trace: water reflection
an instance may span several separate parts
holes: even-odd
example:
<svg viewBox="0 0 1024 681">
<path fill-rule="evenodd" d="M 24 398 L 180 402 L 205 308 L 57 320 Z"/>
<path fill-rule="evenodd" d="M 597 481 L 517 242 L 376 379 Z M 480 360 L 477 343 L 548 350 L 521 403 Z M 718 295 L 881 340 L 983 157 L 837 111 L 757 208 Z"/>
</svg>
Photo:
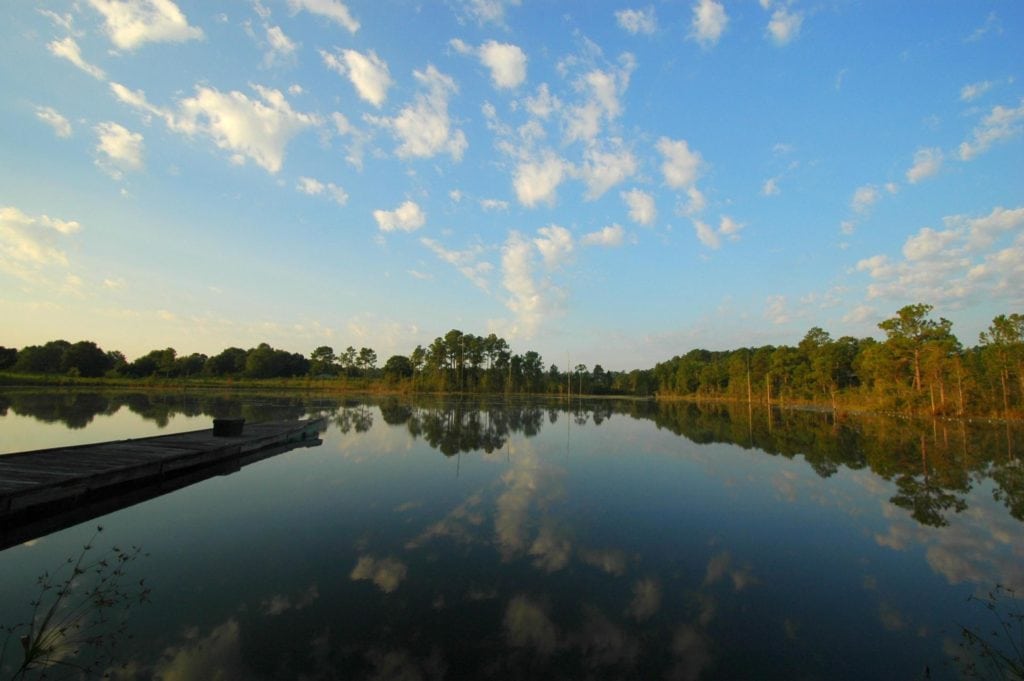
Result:
<svg viewBox="0 0 1024 681">
<path fill-rule="evenodd" d="M 964 597 L 984 584 L 1024 584 L 1020 428 L 967 423 L 894 421 L 875 417 L 837 419 L 830 413 L 761 411 L 726 406 L 606 400 L 563 403 L 387 398 L 370 401 L 297 397 L 284 408 L 329 410 L 333 424 L 322 447 L 301 457 L 281 457 L 221 481 L 209 499 L 198 492 L 187 502 L 165 501 L 165 531 L 186 516 L 193 525 L 161 554 L 174 557 L 162 581 L 174 585 L 184 570 L 196 580 L 178 588 L 153 621 L 140 625 L 147 643 L 134 650 L 120 678 L 328 679 L 553 678 L 916 678 L 928 664 L 934 679 L 959 676 L 945 649 L 954 649 L 958 622 L 972 622 Z M 208 528 L 195 510 L 209 506 Z"/>
</svg>

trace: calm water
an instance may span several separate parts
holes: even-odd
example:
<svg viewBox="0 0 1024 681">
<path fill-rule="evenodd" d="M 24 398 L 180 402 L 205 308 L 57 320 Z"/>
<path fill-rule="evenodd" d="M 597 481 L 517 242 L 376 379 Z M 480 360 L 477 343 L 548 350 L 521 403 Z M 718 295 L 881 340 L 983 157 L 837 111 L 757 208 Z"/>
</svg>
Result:
<svg viewBox="0 0 1024 681">
<path fill-rule="evenodd" d="M 118 679 L 178 679 L 745 678 L 898 679 L 960 678 L 961 626 L 984 635 L 1023 603 L 1003 593 L 994 614 L 974 599 L 1000 585 L 1024 588 L 1024 432 L 998 424 L 920 423 L 869 418 L 837 422 L 825 414 L 603 401 L 566 404 L 469 400 L 412 402 L 258 397 L 7 392 L 0 396 L 0 452 L 209 427 L 210 416 L 243 415 L 251 421 L 325 413 L 332 419 L 321 446 L 290 452 L 0 553 L 0 626 L 29 617 L 38 574 L 55 570 L 103 525 L 97 547 L 138 545 L 149 555 L 128 565 L 131 579 L 145 578 L 152 600 L 130 614 L 131 634 L 117 647 Z"/>
</svg>

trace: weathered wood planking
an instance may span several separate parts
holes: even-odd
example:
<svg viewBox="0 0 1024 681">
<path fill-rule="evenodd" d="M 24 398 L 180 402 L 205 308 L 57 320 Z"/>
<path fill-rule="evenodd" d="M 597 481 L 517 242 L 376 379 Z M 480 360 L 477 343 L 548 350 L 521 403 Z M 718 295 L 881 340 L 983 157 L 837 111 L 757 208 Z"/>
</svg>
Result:
<svg viewBox="0 0 1024 681">
<path fill-rule="evenodd" d="M 212 429 L 152 437 L 0 455 L 0 548 L 10 546 L 12 537 L 25 536 L 24 525 L 36 525 L 43 516 L 59 515 L 79 517 L 84 513 L 75 511 L 75 506 L 112 510 L 123 507 L 114 497 L 141 499 L 151 497 L 213 475 L 236 471 L 247 463 L 300 446 L 319 445 L 318 433 L 323 427 L 323 419 L 247 424 L 241 436 L 215 437 Z"/>
</svg>

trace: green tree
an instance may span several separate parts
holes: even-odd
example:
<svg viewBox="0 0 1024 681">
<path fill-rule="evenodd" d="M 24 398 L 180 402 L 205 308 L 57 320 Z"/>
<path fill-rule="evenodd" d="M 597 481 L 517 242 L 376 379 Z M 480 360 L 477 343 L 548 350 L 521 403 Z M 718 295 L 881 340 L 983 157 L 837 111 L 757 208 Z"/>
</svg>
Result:
<svg viewBox="0 0 1024 681">
<path fill-rule="evenodd" d="M 936 322 L 928 317 L 934 306 L 920 303 L 902 307 L 896 315 L 878 324 L 879 328 L 885 332 L 887 337 L 886 343 L 899 363 L 910 368 L 913 390 L 919 393 L 922 389 L 922 351 L 927 343 L 937 341 L 946 341 L 951 335 L 951 322 L 943 318 Z"/>
<path fill-rule="evenodd" d="M 392 355 L 386 362 L 383 368 L 383 372 L 386 377 L 394 379 L 399 379 L 408 378 L 413 376 L 413 365 L 408 357 L 401 355 Z"/>
<path fill-rule="evenodd" d="M 337 363 L 338 359 L 332 347 L 324 345 L 313 350 L 310 356 L 310 371 L 311 375 L 335 375 L 337 372 Z"/>
</svg>

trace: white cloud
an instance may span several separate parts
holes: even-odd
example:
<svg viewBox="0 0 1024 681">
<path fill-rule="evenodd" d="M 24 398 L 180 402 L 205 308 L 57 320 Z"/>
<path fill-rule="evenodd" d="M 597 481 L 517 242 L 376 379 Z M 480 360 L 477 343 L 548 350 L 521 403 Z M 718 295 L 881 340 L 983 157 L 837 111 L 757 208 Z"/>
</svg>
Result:
<svg viewBox="0 0 1024 681">
<path fill-rule="evenodd" d="M 616 11 L 615 16 L 619 26 L 630 33 L 635 35 L 639 33 L 650 35 L 654 33 L 657 29 L 657 23 L 654 8 L 650 6 L 644 9 L 627 9 Z"/>
<path fill-rule="evenodd" d="M 861 304 L 854 307 L 848 313 L 842 317 L 842 321 L 846 323 L 852 323 L 857 324 L 866 322 L 876 317 L 876 309 L 869 306 Z"/>
<path fill-rule="evenodd" d="M 764 196 L 774 196 L 778 195 L 782 192 L 779 188 L 777 178 L 770 178 L 764 182 L 762 186 L 761 193 Z"/>
<path fill-rule="evenodd" d="M 271 49 L 266 55 L 264 60 L 267 65 L 274 63 L 277 59 L 288 57 L 296 51 L 297 47 L 295 43 L 287 36 L 279 26 L 268 26 L 266 30 L 267 41 Z"/>
<path fill-rule="evenodd" d="M 493 265 L 489 262 L 479 260 L 484 248 L 478 245 L 464 250 L 450 250 L 445 248 L 437 242 L 428 238 L 423 238 L 419 241 L 441 259 L 454 267 L 473 284 L 485 292 L 489 291 L 489 283 L 487 278 L 493 270 Z"/>
<path fill-rule="evenodd" d="M 479 204 L 484 211 L 504 211 L 509 208 L 509 204 L 507 201 L 488 198 L 479 200 Z"/>
<path fill-rule="evenodd" d="M 448 98 L 458 90 L 453 78 L 440 72 L 431 64 L 426 71 L 414 71 L 414 77 L 428 91 L 417 95 L 414 102 L 406 107 L 394 118 L 366 117 L 373 123 L 390 129 L 400 143 L 396 152 L 399 157 L 430 157 L 443 152 L 449 153 L 455 161 L 460 160 L 468 144 L 463 131 L 452 127 L 448 112 Z"/>
<path fill-rule="evenodd" d="M 739 240 L 739 232 L 743 229 L 745 225 L 736 221 L 732 218 L 728 216 L 721 216 L 717 230 L 703 221 L 694 219 L 693 223 L 696 234 L 700 242 L 712 249 L 718 249 L 721 245 L 721 240 L 723 237 L 731 241 L 735 241 Z"/>
<path fill-rule="evenodd" d="M 513 44 L 501 43 L 491 40 L 479 47 L 479 57 L 482 63 L 490 69 L 492 81 L 495 87 L 501 89 L 508 89 L 517 87 L 524 82 L 526 75 L 527 58 L 521 48 Z"/>
<path fill-rule="evenodd" d="M 69 138 L 72 134 L 72 129 L 71 125 L 67 119 L 54 109 L 50 107 L 36 106 L 36 116 L 51 127 L 56 135 L 61 138 Z"/>
<path fill-rule="evenodd" d="M 949 302 L 961 303 L 985 299 L 1002 298 L 1012 307 L 1024 304 L 1024 237 L 1019 233 L 1024 224 L 1024 207 L 1009 209 L 998 207 L 987 215 L 979 217 L 957 215 L 944 218 L 945 230 L 936 230 L 926 227 L 907 238 L 902 249 L 904 259 L 893 261 L 883 253 L 857 262 L 856 270 L 867 273 L 871 280 L 867 288 L 869 298 L 908 299 L 928 300 L 938 304 Z M 1008 244 L 1005 237 L 1015 234 Z"/>
<path fill-rule="evenodd" d="M 963 86 L 960 92 L 960 100 L 967 102 L 973 101 L 983 95 L 993 87 L 993 83 L 989 81 L 981 81 Z"/>
<path fill-rule="evenodd" d="M 723 216 L 720 218 L 719 233 L 734 241 L 739 240 L 739 233 L 745 226 L 745 224 L 737 222 L 732 218 L 728 216 Z"/>
<path fill-rule="evenodd" d="M 699 220 L 693 220 L 693 225 L 697 236 L 700 242 L 709 248 L 717 250 L 720 246 L 720 239 L 716 231 L 704 222 Z"/>
<path fill-rule="evenodd" d="M 676 189 L 688 187 L 694 184 L 699 175 L 702 165 L 702 158 L 700 153 L 696 151 L 691 151 L 686 140 L 674 140 L 662 136 L 658 141 L 656 147 L 664 159 L 661 167 L 666 184 L 670 187 Z"/>
<path fill-rule="evenodd" d="M 324 194 L 333 201 L 339 205 L 345 206 L 349 197 L 343 188 L 331 182 L 324 183 L 314 178 L 306 177 L 300 177 L 295 189 L 302 193 L 313 196 Z"/>
<path fill-rule="evenodd" d="M 123 49 L 133 50 L 147 42 L 182 42 L 203 37 L 203 30 L 189 25 L 187 19 L 175 3 L 170 0 L 89 0 L 90 4 L 104 16 L 106 33 L 116 47 Z"/>
<path fill-rule="evenodd" d="M 102 69 L 87 62 L 83 59 L 80 49 L 76 41 L 69 36 L 60 41 L 54 40 L 47 44 L 47 48 L 53 55 L 67 60 L 84 72 L 97 79 L 101 80 L 105 78 L 105 73 Z"/>
<path fill-rule="evenodd" d="M 280 91 L 258 85 L 252 85 L 261 100 L 252 100 L 238 90 L 224 93 L 210 87 L 198 86 L 194 97 L 179 101 L 177 113 L 159 109 L 148 104 L 142 92 L 132 93 L 125 88 L 123 101 L 143 109 L 156 112 L 163 116 L 171 129 L 190 136 L 200 132 L 209 136 L 219 148 L 232 152 L 231 162 L 241 164 L 247 158 L 271 173 L 277 173 L 282 166 L 286 147 L 290 139 L 307 127 L 314 126 L 320 123 L 318 116 L 294 111 Z"/>
<path fill-rule="evenodd" d="M 709 47 L 714 45 L 718 42 L 728 23 L 728 18 L 723 5 L 715 0 L 699 0 L 693 7 L 693 16 L 689 37 L 695 40 L 703 47 Z"/>
<path fill-rule="evenodd" d="M 513 183 L 517 198 L 522 205 L 529 207 L 533 207 L 540 203 L 554 204 L 556 197 L 556 191 L 565 176 L 569 164 L 549 151 L 539 160 L 521 162 L 516 168 Z"/>
<path fill-rule="evenodd" d="M 798 36 L 803 22 L 803 15 L 799 12 L 795 12 L 791 13 L 787 8 L 778 8 L 773 13 L 767 28 L 769 34 L 774 42 L 778 45 L 786 45 Z"/>
<path fill-rule="evenodd" d="M 959 155 L 961 160 L 968 161 L 986 151 L 995 143 L 1007 140 L 1021 133 L 1024 128 L 1024 98 L 1017 108 L 997 106 L 986 116 L 981 125 L 975 128 L 970 141 L 964 141 L 959 148 Z"/>
<path fill-rule="evenodd" d="M 353 34 L 357 32 L 360 27 L 359 21 L 354 18 L 345 4 L 337 0 L 287 0 L 292 12 L 303 10 L 326 18 L 339 24 Z"/>
<path fill-rule="evenodd" d="M 547 227 L 543 227 L 538 230 L 539 236 L 534 239 L 534 243 L 541 254 L 546 267 L 550 270 L 560 267 L 569 260 L 574 250 L 572 235 L 567 229 L 557 225 L 552 225 Z"/>
<path fill-rule="evenodd" d="M 924 149 L 919 149 L 914 156 L 914 164 L 906 173 L 906 178 L 911 184 L 915 184 L 920 181 L 936 174 L 941 168 L 943 161 L 943 154 L 940 148 L 928 148 Z"/>
<path fill-rule="evenodd" d="M 698 215 L 703 212 L 706 207 L 707 203 L 705 196 L 696 186 L 691 186 L 686 189 L 687 199 L 687 203 L 682 212 L 688 216 Z"/>
<path fill-rule="evenodd" d="M 102 155 L 97 158 L 96 163 L 113 177 L 119 180 L 123 175 L 124 171 L 137 171 L 143 167 L 143 136 L 139 133 L 135 133 L 114 122 L 103 122 L 94 127 L 98 140 L 96 151 Z"/>
<path fill-rule="evenodd" d="M 620 246 L 623 242 L 625 231 L 619 224 L 613 223 L 612 225 L 606 226 L 600 230 L 586 234 L 579 242 L 586 246 L 598 246 L 615 247 Z"/>
<path fill-rule="evenodd" d="M 787 300 L 785 296 L 779 295 L 773 295 L 766 298 L 766 307 L 764 317 L 773 324 L 778 325 L 782 325 L 787 323 L 791 320 L 791 316 L 787 308 Z"/>
<path fill-rule="evenodd" d="M 544 119 L 548 118 L 552 113 L 561 109 L 562 105 L 561 101 L 550 93 L 547 83 L 543 83 L 538 87 L 536 96 L 532 97 L 527 97 L 525 104 L 529 113 L 537 118 Z"/>
<path fill-rule="evenodd" d="M 880 194 L 877 187 L 873 185 L 865 185 L 856 189 L 851 200 L 851 206 L 856 212 L 861 213 L 865 212 L 875 203 L 879 200 Z"/>
<path fill-rule="evenodd" d="M 419 205 L 411 200 L 407 200 L 394 210 L 390 211 L 380 210 L 374 210 L 373 215 L 378 224 L 379 229 L 383 232 L 390 232 L 396 230 L 411 232 L 417 230 L 425 224 L 426 217 Z"/>
<path fill-rule="evenodd" d="M 639 224 L 650 226 L 655 221 L 657 214 L 653 195 L 645 192 L 637 188 L 633 189 L 620 193 L 621 198 L 625 201 L 629 209 L 629 215 L 630 219 Z"/>
<path fill-rule="evenodd" d="M 534 245 L 514 230 L 509 236 L 502 249 L 502 262 L 503 284 L 509 295 L 505 305 L 515 316 L 514 324 L 503 330 L 503 335 L 512 338 L 528 339 L 536 333 L 548 315 L 554 311 L 556 301 L 560 292 L 549 285 L 534 280 L 533 266 L 534 260 Z"/>
<path fill-rule="evenodd" d="M 481 24 L 489 23 L 500 24 L 504 23 L 506 7 L 513 6 L 519 6 L 521 0 L 461 0 L 461 4 L 467 13 Z"/>
<path fill-rule="evenodd" d="M 576 80 L 573 84 L 574 88 L 585 96 L 582 103 L 563 109 L 566 142 L 583 141 L 588 142 L 594 140 L 601 131 L 602 122 L 611 122 L 620 116 L 623 109 L 620 99 L 628 87 L 631 76 L 636 67 L 635 58 L 629 53 L 621 55 L 619 67 L 608 70 L 592 69 Z"/>
<path fill-rule="evenodd" d="M 580 174 L 587 187 L 585 198 L 589 200 L 596 200 L 614 186 L 624 181 L 635 173 L 637 169 L 637 161 L 630 150 L 620 148 L 614 151 L 603 152 L 594 146 L 585 150 L 583 163 Z"/>
<path fill-rule="evenodd" d="M 44 215 L 33 217 L 12 206 L 0 206 L 0 271 L 34 284 L 39 283 L 43 275 L 50 269 L 57 268 L 61 270 L 60 278 L 69 264 L 67 256 L 57 245 L 57 234 L 67 236 L 80 230 L 81 226 L 77 221 L 65 221 Z"/>
<path fill-rule="evenodd" d="M 361 98 L 379 108 L 386 100 L 388 88 L 392 85 L 389 69 L 385 61 L 379 58 L 373 50 L 365 54 L 347 48 L 336 55 L 321 49 L 320 54 L 326 66 L 349 78 Z"/>
</svg>

